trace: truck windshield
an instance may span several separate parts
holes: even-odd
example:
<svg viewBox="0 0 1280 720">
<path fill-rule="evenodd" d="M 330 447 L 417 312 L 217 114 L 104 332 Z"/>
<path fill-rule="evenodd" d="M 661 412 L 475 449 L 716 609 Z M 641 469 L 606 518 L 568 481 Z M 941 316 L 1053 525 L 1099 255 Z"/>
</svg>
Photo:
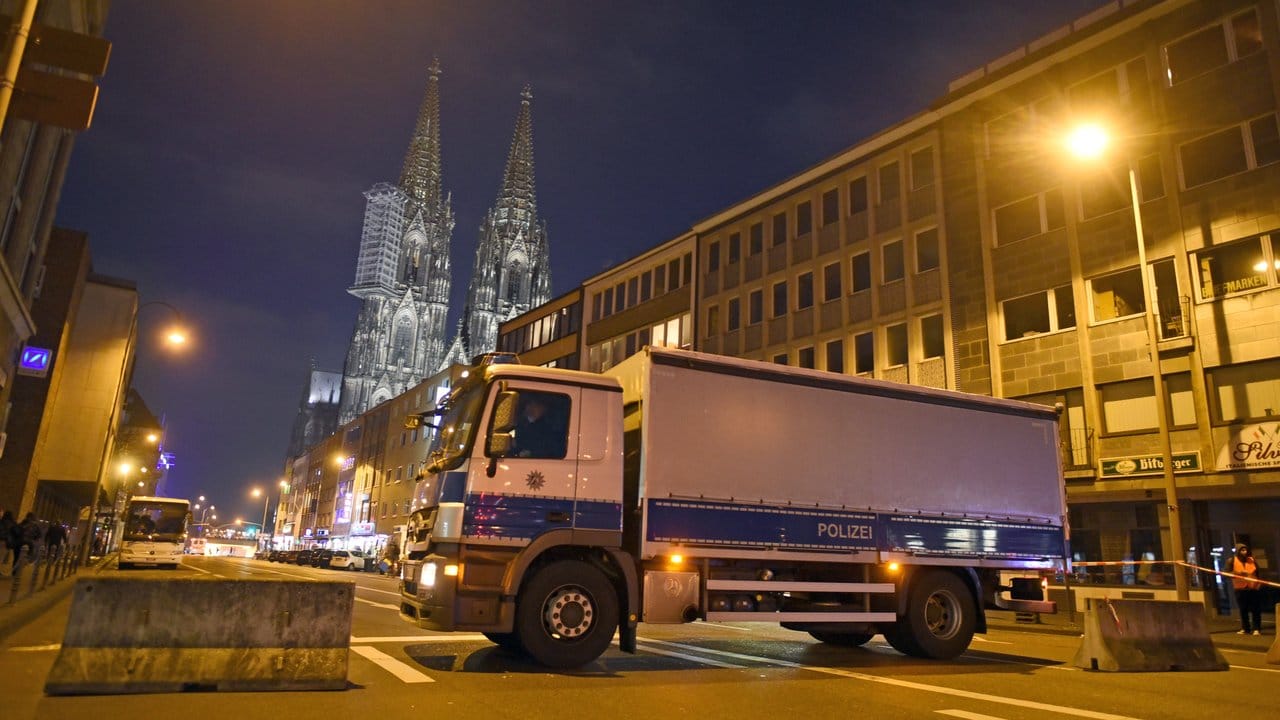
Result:
<svg viewBox="0 0 1280 720">
<path fill-rule="evenodd" d="M 451 395 L 443 402 L 439 411 L 441 416 L 439 431 L 435 434 L 430 447 L 430 457 L 436 462 L 440 470 L 446 470 L 456 466 L 461 460 L 463 454 L 470 445 L 478 423 L 485 393 L 485 385 L 476 385 L 455 396 Z"/>
</svg>

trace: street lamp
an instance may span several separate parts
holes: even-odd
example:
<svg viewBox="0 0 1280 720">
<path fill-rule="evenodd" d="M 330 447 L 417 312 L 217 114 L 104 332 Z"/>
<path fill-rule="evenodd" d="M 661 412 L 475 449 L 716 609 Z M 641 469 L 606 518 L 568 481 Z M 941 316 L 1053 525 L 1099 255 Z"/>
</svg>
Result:
<svg viewBox="0 0 1280 720">
<path fill-rule="evenodd" d="M 1165 499 L 1169 515 L 1170 541 L 1176 555 L 1173 570 L 1178 600 L 1189 601 L 1189 588 L 1183 567 L 1177 563 L 1185 560 L 1181 521 L 1172 458 L 1171 438 L 1165 406 L 1165 386 L 1160 364 L 1151 277 L 1147 264 L 1137 179 L 1137 170 L 1131 153 L 1125 152 L 1143 296 L 1145 324 L 1162 458 Z M 1111 144 L 1110 133 L 1103 125 L 1095 123 L 1085 123 L 1075 127 L 1066 136 L 1065 145 L 1071 155 L 1082 160 L 1092 161 L 1104 157 Z"/>
<path fill-rule="evenodd" d="M 141 304 L 138 308 L 139 314 L 143 308 L 151 306 L 160 306 L 168 309 L 175 315 L 175 321 L 163 333 L 164 344 L 176 349 L 185 346 L 189 339 L 182 316 L 181 312 L 171 304 L 163 301 L 149 301 Z"/>
<path fill-rule="evenodd" d="M 262 519 L 260 526 L 260 541 L 262 534 L 265 534 L 266 523 L 269 501 L 269 494 L 262 488 L 256 487 L 252 489 L 251 494 L 254 498 L 261 496 L 264 500 Z"/>
</svg>

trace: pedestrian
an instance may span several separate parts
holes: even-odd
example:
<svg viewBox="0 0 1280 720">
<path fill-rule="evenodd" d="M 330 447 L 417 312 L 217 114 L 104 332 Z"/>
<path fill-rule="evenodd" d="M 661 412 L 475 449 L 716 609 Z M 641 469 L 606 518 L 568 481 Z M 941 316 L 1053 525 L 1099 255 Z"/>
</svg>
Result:
<svg viewBox="0 0 1280 720">
<path fill-rule="evenodd" d="M 17 552 L 12 542 L 13 531 L 17 524 L 12 512 L 8 510 L 3 510 L 0 514 L 0 566 L 8 565 L 8 555 L 10 551 Z"/>
<path fill-rule="evenodd" d="M 26 562 L 31 562 L 35 556 L 37 545 L 43 539 L 43 530 L 39 521 L 33 512 L 28 512 L 21 522 L 15 526 L 11 535 L 10 544 L 14 552 L 13 566 L 15 573 L 22 549 L 27 549 Z"/>
<path fill-rule="evenodd" d="M 64 525 L 59 521 L 52 521 L 45 533 L 45 546 L 51 557 L 60 552 L 67 539 L 67 531 Z"/>
<path fill-rule="evenodd" d="M 1238 577 L 1232 577 L 1232 583 L 1240 610 L 1242 628 L 1236 634 L 1245 635 L 1261 635 L 1261 584 L 1257 581 L 1258 573 L 1257 564 L 1248 546 L 1242 543 L 1233 558 L 1231 572 Z"/>
</svg>

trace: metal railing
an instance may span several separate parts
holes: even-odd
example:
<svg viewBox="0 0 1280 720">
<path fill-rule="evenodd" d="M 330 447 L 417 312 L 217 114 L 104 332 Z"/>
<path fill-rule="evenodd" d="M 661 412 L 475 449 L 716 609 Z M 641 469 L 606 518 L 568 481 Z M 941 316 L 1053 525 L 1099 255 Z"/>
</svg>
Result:
<svg viewBox="0 0 1280 720">
<path fill-rule="evenodd" d="M 1061 441 L 1061 449 L 1064 468 L 1068 470 L 1092 468 L 1093 464 L 1093 454 L 1092 450 L 1094 433 L 1093 428 L 1070 428 L 1064 435 Z"/>
<path fill-rule="evenodd" d="M 78 572 L 80 565 L 80 546 L 62 543 L 51 548 L 44 545 L 36 545 L 33 553 L 28 552 L 28 546 L 23 545 L 18 548 L 14 557 L 11 551 L 3 554 L 4 570 L 12 570 L 7 582 L 8 590 L 6 606 L 13 606 L 18 600 L 28 597 L 53 585 L 62 579 Z"/>
<path fill-rule="evenodd" d="M 1161 340 L 1167 340 L 1185 337 L 1189 334 L 1189 318 L 1190 296 L 1180 296 L 1173 300 L 1158 301 L 1159 311 L 1157 322 Z"/>
</svg>

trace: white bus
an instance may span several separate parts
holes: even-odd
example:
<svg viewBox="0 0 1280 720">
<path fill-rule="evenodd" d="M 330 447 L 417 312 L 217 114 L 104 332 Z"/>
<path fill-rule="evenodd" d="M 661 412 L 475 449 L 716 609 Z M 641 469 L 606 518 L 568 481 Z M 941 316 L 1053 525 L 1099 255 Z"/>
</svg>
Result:
<svg viewBox="0 0 1280 720">
<path fill-rule="evenodd" d="M 187 528 L 190 518 L 189 501 L 184 499 L 136 496 L 129 499 L 123 520 L 122 542 L 118 562 L 119 569 L 140 566 L 164 566 L 176 568 L 181 562 L 187 537 Z"/>
</svg>

